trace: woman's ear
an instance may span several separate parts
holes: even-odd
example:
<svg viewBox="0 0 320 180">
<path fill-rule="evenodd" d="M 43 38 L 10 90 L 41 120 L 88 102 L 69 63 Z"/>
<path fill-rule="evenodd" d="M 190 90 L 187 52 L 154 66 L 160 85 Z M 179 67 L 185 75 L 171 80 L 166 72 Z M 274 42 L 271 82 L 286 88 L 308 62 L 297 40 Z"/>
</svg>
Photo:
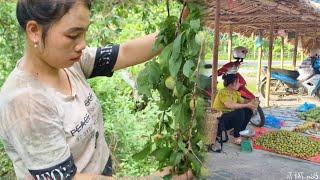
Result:
<svg viewBox="0 0 320 180">
<path fill-rule="evenodd" d="M 30 20 L 32 21 L 28 21 L 26 25 L 26 34 L 29 41 L 33 43 L 36 48 L 39 44 L 41 40 L 42 33 L 42 29 L 36 21 Z"/>
</svg>

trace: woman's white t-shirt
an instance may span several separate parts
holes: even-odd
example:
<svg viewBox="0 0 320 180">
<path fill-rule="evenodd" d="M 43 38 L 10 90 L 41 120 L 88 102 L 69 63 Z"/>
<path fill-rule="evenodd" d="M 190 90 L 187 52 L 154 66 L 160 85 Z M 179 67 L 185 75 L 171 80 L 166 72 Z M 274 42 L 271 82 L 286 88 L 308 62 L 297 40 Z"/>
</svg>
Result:
<svg viewBox="0 0 320 180">
<path fill-rule="evenodd" d="M 110 152 L 104 137 L 104 125 L 102 111 L 100 104 L 96 96 L 85 79 L 95 76 L 112 76 L 112 71 L 118 54 L 119 46 L 109 46 L 102 48 L 86 48 L 83 52 L 81 60 L 69 68 L 64 69 L 68 76 L 71 84 L 72 91 L 72 95 L 65 95 L 52 88 L 47 87 L 34 77 L 28 75 L 17 66 L 11 73 L 7 79 L 1 90 L 0 99 L 0 136 L 4 143 L 5 149 L 13 163 L 16 175 L 19 180 L 31 175 L 37 179 L 53 178 L 60 179 L 60 178 L 67 179 L 74 175 L 75 171 L 85 173 L 95 173 L 100 174 L 104 169 L 109 157 Z"/>
</svg>

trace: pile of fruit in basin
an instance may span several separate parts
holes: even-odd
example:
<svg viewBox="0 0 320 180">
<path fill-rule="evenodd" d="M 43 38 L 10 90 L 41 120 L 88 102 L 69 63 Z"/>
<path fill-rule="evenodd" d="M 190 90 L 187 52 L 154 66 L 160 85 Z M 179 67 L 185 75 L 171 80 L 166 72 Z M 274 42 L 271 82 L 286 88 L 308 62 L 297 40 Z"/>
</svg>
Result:
<svg viewBox="0 0 320 180">
<path fill-rule="evenodd" d="M 317 135 L 318 133 L 320 136 L 320 124 L 318 123 L 312 122 L 306 121 L 308 122 L 305 122 L 301 125 L 296 126 L 293 130 L 295 132 L 306 133 L 313 134 Z"/>
<path fill-rule="evenodd" d="M 306 112 L 300 113 L 299 116 L 301 119 L 307 121 L 303 124 L 298 126 L 294 129 L 294 131 L 299 132 L 304 132 L 315 135 L 320 135 L 320 107 L 316 107 L 318 108 L 315 108 Z"/>
<path fill-rule="evenodd" d="M 317 107 L 313 109 L 299 114 L 299 117 L 303 120 L 309 121 L 317 123 L 320 123 L 320 107 Z"/>
<path fill-rule="evenodd" d="M 305 159 L 319 155 L 320 155 L 320 140 L 315 139 L 295 132 L 294 132 L 282 130 L 278 131 L 272 131 L 265 134 L 257 138 L 255 142 L 256 144 L 257 145 L 274 152 L 277 153 L 294 157 Z"/>
</svg>

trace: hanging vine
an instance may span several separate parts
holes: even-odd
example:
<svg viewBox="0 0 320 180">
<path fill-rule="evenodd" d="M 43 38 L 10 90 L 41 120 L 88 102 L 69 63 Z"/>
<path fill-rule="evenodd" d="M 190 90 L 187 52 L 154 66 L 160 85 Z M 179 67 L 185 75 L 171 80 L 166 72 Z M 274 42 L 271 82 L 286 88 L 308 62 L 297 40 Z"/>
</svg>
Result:
<svg viewBox="0 0 320 180">
<path fill-rule="evenodd" d="M 153 91 L 159 93 L 158 105 L 162 113 L 159 114 L 159 121 L 156 125 L 154 130 L 143 150 L 133 156 L 136 159 L 142 159 L 148 156 L 154 156 L 159 163 L 159 169 L 167 166 L 171 166 L 174 174 L 179 174 L 185 172 L 189 169 L 192 169 L 195 175 L 199 175 L 202 164 L 204 147 L 203 146 L 201 129 L 204 116 L 204 103 L 199 86 L 199 67 L 203 61 L 205 40 L 203 29 L 201 25 L 201 6 L 193 3 L 185 3 L 181 11 L 180 18 L 170 15 L 170 11 L 167 7 L 168 16 L 160 26 L 160 30 L 154 48 L 163 47 L 162 52 L 159 57 L 159 61 L 151 61 L 146 63 L 145 67 L 139 74 L 137 79 L 138 89 L 140 93 L 152 98 Z M 182 21 L 183 13 L 189 9 L 189 14 L 187 18 Z"/>
</svg>

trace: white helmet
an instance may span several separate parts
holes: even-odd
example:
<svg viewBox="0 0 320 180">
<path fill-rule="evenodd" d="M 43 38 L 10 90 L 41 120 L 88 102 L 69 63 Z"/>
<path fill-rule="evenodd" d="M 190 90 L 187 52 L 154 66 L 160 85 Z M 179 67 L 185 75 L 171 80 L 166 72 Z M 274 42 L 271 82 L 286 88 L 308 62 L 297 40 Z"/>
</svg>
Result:
<svg viewBox="0 0 320 180">
<path fill-rule="evenodd" d="M 309 57 L 316 57 L 320 56 L 320 49 L 318 48 L 313 48 L 310 50 Z"/>
<path fill-rule="evenodd" d="M 236 59 L 243 59 L 245 58 L 247 53 L 248 53 L 248 49 L 242 46 L 237 46 L 239 47 L 234 48 L 233 53 L 233 57 Z"/>
</svg>

